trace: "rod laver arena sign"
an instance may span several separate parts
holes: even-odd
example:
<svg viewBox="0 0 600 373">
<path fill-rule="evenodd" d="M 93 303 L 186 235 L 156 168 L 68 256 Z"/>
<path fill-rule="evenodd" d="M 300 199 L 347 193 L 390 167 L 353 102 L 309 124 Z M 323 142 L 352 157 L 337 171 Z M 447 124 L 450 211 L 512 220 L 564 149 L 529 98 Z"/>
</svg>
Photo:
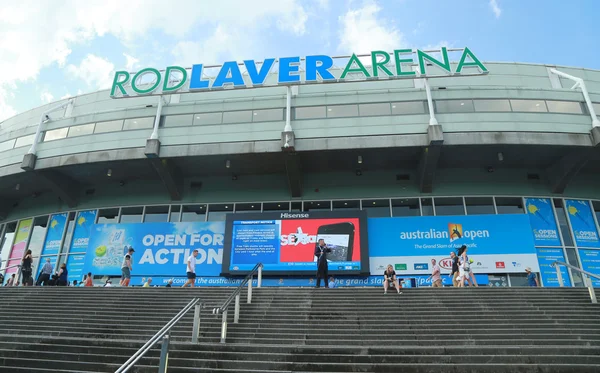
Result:
<svg viewBox="0 0 600 373">
<path fill-rule="evenodd" d="M 299 57 L 270 58 L 260 62 L 253 60 L 244 60 L 242 64 L 235 61 L 228 61 L 217 67 L 210 67 L 195 63 L 189 71 L 180 66 L 169 66 L 163 71 L 153 68 L 145 68 L 134 74 L 124 71 L 116 71 L 110 94 L 111 98 L 118 98 L 145 95 L 158 95 L 232 88 L 244 88 L 281 85 L 289 85 L 383 79 L 426 77 L 457 75 L 475 75 L 486 74 L 488 70 L 468 47 L 463 49 L 458 63 L 451 64 L 447 50 L 444 46 L 439 52 L 433 53 L 409 49 L 394 50 L 391 54 L 384 51 L 374 51 L 363 60 L 354 53 L 348 60 L 343 69 L 334 67 L 334 57 L 323 55 L 306 56 L 303 60 Z M 470 73 L 464 74 L 468 68 Z"/>
</svg>

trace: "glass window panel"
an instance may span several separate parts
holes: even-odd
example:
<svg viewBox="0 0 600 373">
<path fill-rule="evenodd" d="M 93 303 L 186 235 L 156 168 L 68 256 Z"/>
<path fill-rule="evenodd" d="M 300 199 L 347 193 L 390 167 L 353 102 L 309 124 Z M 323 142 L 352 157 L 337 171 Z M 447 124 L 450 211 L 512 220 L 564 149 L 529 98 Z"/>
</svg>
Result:
<svg viewBox="0 0 600 373">
<path fill-rule="evenodd" d="M 171 115 L 163 117 L 162 123 L 163 127 L 177 127 L 192 126 L 194 121 L 194 116 L 192 113 L 187 115 Z"/>
<path fill-rule="evenodd" d="M 410 101 L 406 102 L 391 102 L 391 111 L 393 115 L 402 115 L 419 114 L 423 114 L 428 113 L 428 111 L 424 101 Z"/>
<path fill-rule="evenodd" d="M 277 108 L 273 109 L 253 110 L 253 122 L 279 121 L 282 121 L 284 112 L 283 108 Z"/>
<path fill-rule="evenodd" d="M 510 112 L 511 108 L 509 100 L 499 99 L 492 99 L 488 100 L 481 99 L 473 101 L 475 110 L 475 111 L 480 112 Z"/>
<path fill-rule="evenodd" d="M 546 106 L 544 100 L 510 100 L 511 105 L 513 112 L 547 112 Z"/>
<path fill-rule="evenodd" d="M 348 200 L 344 201 L 333 201 L 333 210 L 360 210 L 360 201 L 358 200 Z"/>
<path fill-rule="evenodd" d="M 95 126 L 94 133 L 101 133 L 114 132 L 121 131 L 123 126 L 123 120 L 115 120 L 113 121 L 97 122 Z"/>
<path fill-rule="evenodd" d="M 34 219 L 33 228 L 28 246 L 28 250 L 32 250 L 32 257 L 38 257 L 41 253 L 43 244 L 46 233 L 48 221 L 48 216 L 41 217 L 37 217 Z M 34 259 L 34 264 L 38 261 Z"/>
<path fill-rule="evenodd" d="M 556 213 L 563 239 L 564 246 L 574 246 L 573 239 L 568 225 L 567 218 L 565 211 L 563 207 L 562 200 L 558 199 L 554 199 L 553 201 Z"/>
<path fill-rule="evenodd" d="M 95 125 L 94 123 L 90 123 L 90 124 L 74 126 L 69 128 L 68 137 L 74 137 L 88 135 L 93 134 Z"/>
<path fill-rule="evenodd" d="M 205 221 L 206 219 L 207 205 L 186 205 L 182 207 L 182 213 L 181 222 L 188 222 Z"/>
<path fill-rule="evenodd" d="M 180 217 L 181 207 L 180 205 L 172 205 L 171 208 L 169 220 L 169 222 L 178 222 L 180 221 Z"/>
<path fill-rule="evenodd" d="M 257 203 L 236 203 L 235 206 L 235 213 L 254 213 L 261 212 L 261 203 L 259 202 Z"/>
<path fill-rule="evenodd" d="M 304 202 L 303 207 L 304 211 L 330 211 L 331 209 L 331 202 L 329 201 L 312 201 L 308 202 Z"/>
<path fill-rule="evenodd" d="M 527 274 L 523 273 L 511 273 L 509 274 L 510 278 L 511 287 L 528 287 L 529 285 L 528 286 Z M 538 281 L 541 281 L 538 273 L 536 273 L 537 277 L 538 277 Z"/>
<path fill-rule="evenodd" d="M 435 100 L 435 106 L 437 113 L 454 113 L 473 112 L 474 108 L 472 100 Z"/>
<path fill-rule="evenodd" d="M 143 118 L 136 118 L 128 119 L 124 120 L 123 130 L 131 130 L 148 129 L 153 128 L 155 118 L 153 117 L 147 117 Z"/>
<path fill-rule="evenodd" d="M 419 204 L 419 200 L 416 198 L 411 198 L 407 199 L 392 199 L 392 214 L 394 217 L 413 216 L 420 216 L 421 214 Z M 433 215 L 433 213 L 430 214 Z"/>
<path fill-rule="evenodd" d="M 435 198 L 435 211 L 437 216 L 459 215 L 463 215 L 465 214 L 464 210 L 462 197 L 449 197 L 447 198 Z"/>
<path fill-rule="evenodd" d="M 600 224 L 600 201 L 592 201 L 593 208 L 595 212 L 596 217 L 599 224 Z"/>
<path fill-rule="evenodd" d="M 14 147 L 15 143 L 16 140 L 14 139 L 6 141 L 0 143 L 0 152 L 12 149 Z"/>
<path fill-rule="evenodd" d="M 391 212 L 390 211 L 390 203 L 389 199 L 379 199 L 375 200 L 362 200 L 362 209 L 366 212 L 368 217 L 390 217 Z"/>
<path fill-rule="evenodd" d="M 146 206 L 144 218 L 144 222 L 167 222 L 169 219 L 169 206 Z"/>
<path fill-rule="evenodd" d="M 307 119 L 326 118 L 326 106 L 313 106 L 311 107 L 297 107 L 294 109 L 295 119 L 298 120 Z"/>
<path fill-rule="evenodd" d="M 390 103 L 375 103 L 371 104 L 359 104 L 359 110 L 360 116 L 382 116 L 391 115 L 391 108 Z"/>
<path fill-rule="evenodd" d="M 567 262 L 572 265 L 578 268 L 581 268 L 577 257 L 576 249 L 572 248 L 566 248 L 567 258 Z M 580 273 L 576 271 L 572 270 L 571 271 L 570 270 L 573 284 L 577 287 L 582 287 L 584 286 L 583 279 Z"/>
<path fill-rule="evenodd" d="M 47 142 L 55 140 L 62 139 L 66 138 L 69 130 L 68 126 L 64 128 L 61 128 L 53 130 L 50 130 L 45 132 L 43 142 Z"/>
<path fill-rule="evenodd" d="M 593 103 L 592 105 L 597 116 L 600 115 L 600 103 Z"/>
<path fill-rule="evenodd" d="M 549 112 L 579 114 L 584 114 L 580 103 L 572 101 L 557 101 L 547 100 L 546 102 Z"/>
<path fill-rule="evenodd" d="M 465 197 L 465 201 L 468 215 L 476 215 L 491 214 L 495 214 L 493 203 L 493 197 Z"/>
<path fill-rule="evenodd" d="M 75 217 L 76 213 L 74 212 L 70 212 L 69 215 L 67 225 L 67 229 L 61 250 L 62 254 L 66 253 L 70 247 L 71 242 L 73 233 L 75 226 Z"/>
<path fill-rule="evenodd" d="M 327 107 L 327 118 L 352 117 L 358 117 L 358 105 L 332 105 Z"/>
<path fill-rule="evenodd" d="M 15 145 L 15 148 L 18 148 L 24 146 L 32 145 L 35 137 L 35 134 L 31 134 L 31 135 L 24 136 L 17 138 Z"/>
<path fill-rule="evenodd" d="M 117 223 L 118 221 L 119 209 L 117 208 L 110 208 L 108 209 L 103 209 L 99 210 L 98 215 L 98 224 Z"/>
<path fill-rule="evenodd" d="M 222 123 L 222 119 L 223 113 L 221 112 L 214 112 L 212 113 L 198 113 L 194 115 L 193 124 L 194 125 L 201 125 L 220 124 Z"/>
<path fill-rule="evenodd" d="M 6 223 L 6 228 L 4 234 L 0 243 L 0 251 L 1 249 L 0 256 L 3 264 L 1 268 L 5 268 L 9 255 L 15 234 L 17 224 L 16 222 Z M 8 281 L 8 278 L 4 279 Z M 5 271 L 0 271 L 3 272 Z"/>
<path fill-rule="evenodd" d="M 223 115 L 223 123 L 248 123 L 252 121 L 252 111 L 246 110 L 248 111 L 238 111 L 224 112 Z"/>
<path fill-rule="evenodd" d="M 291 211 L 294 212 L 301 212 L 302 210 L 303 203 L 301 202 L 291 202 Z"/>
<path fill-rule="evenodd" d="M 232 213 L 233 209 L 233 204 L 211 204 L 208 208 L 208 221 L 222 221 L 226 220 L 226 215 Z"/>
<path fill-rule="evenodd" d="M 433 202 L 431 198 L 422 198 L 421 200 L 421 204 L 422 212 L 423 216 L 432 216 L 434 215 L 433 208 Z"/>
<path fill-rule="evenodd" d="M 498 214 L 517 214 L 524 213 L 522 201 L 521 197 L 495 197 L 496 205 Z"/>
<path fill-rule="evenodd" d="M 138 223 L 142 221 L 142 219 L 143 207 L 139 206 L 137 207 L 126 207 L 121 209 L 120 223 Z"/>
<path fill-rule="evenodd" d="M 268 202 L 263 203 L 263 211 L 289 211 L 290 206 L 289 202 Z"/>
</svg>

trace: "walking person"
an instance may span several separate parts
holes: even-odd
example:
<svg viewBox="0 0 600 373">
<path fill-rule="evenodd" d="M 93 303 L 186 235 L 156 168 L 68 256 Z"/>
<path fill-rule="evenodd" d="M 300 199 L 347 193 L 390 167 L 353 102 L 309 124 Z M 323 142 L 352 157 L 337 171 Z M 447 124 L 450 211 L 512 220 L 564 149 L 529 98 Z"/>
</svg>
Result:
<svg viewBox="0 0 600 373">
<path fill-rule="evenodd" d="M 387 294 L 387 291 L 390 285 L 394 285 L 395 286 L 398 293 L 399 294 L 401 294 L 399 282 L 396 276 L 396 273 L 391 264 L 389 264 L 384 272 L 384 294 Z"/>
<path fill-rule="evenodd" d="M 458 265 L 459 259 L 455 253 L 454 252 L 450 252 L 451 262 L 452 260 L 452 265 L 450 277 L 452 278 L 452 282 L 454 287 L 458 287 L 458 285 L 457 278 L 459 274 L 459 270 Z"/>
<path fill-rule="evenodd" d="M 92 273 L 90 272 L 88 272 L 87 276 L 84 281 L 84 287 L 93 287 L 93 282 Z"/>
<path fill-rule="evenodd" d="M 530 267 L 527 267 L 525 270 L 527 274 L 527 276 L 528 286 L 533 287 L 539 287 L 539 283 L 536 274 L 532 272 Z"/>
<path fill-rule="evenodd" d="M 128 287 L 130 283 L 131 277 L 132 266 L 131 261 L 132 263 L 133 253 L 136 251 L 130 246 L 127 253 L 124 257 L 121 268 L 122 274 L 120 282 L 121 287 Z"/>
<path fill-rule="evenodd" d="M 185 284 L 181 287 L 187 287 L 188 285 L 193 288 L 195 285 L 196 275 L 195 268 L 196 262 L 196 258 L 198 254 L 198 250 L 197 249 L 192 252 L 192 254 L 187 258 L 186 265 L 186 270 L 187 280 Z"/>
<path fill-rule="evenodd" d="M 471 285 L 469 281 L 469 277 L 470 267 L 469 259 L 467 255 L 467 251 L 468 249 L 466 245 L 464 245 L 459 248 L 458 254 L 459 260 L 459 276 L 457 277 L 458 287 L 464 287 L 466 281 Z"/>
<path fill-rule="evenodd" d="M 60 266 L 59 271 L 57 274 L 57 285 L 60 286 L 68 286 L 68 271 L 64 262 Z"/>
<path fill-rule="evenodd" d="M 22 260 L 22 265 L 21 270 L 23 278 L 22 279 L 23 286 L 30 286 L 30 280 L 32 277 L 32 263 L 33 261 L 32 256 L 32 252 L 31 250 L 27 250 Z"/>
<path fill-rule="evenodd" d="M 51 259 L 47 257 L 44 265 L 41 270 L 41 272 L 36 283 L 36 286 L 41 286 L 39 285 L 48 286 L 49 284 L 50 278 L 53 271 L 53 267 L 51 263 Z"/>
<path fill-rule="evenodd" d="M 328 281 L 328 270 L 327 253 L 331 253 L 331 249 L 326 246 L 324 239 L 318 239 L 318 244 L 315 250 L 314 254 L 317 258 L 316 288 L 320 287 L 321 278 L 323 280 L 325 288 L 329 288 Z"/>
<path fill-rule="evenodd" d="M 443 287 L 441 277 L 441 270 L 439 266 L 436 262 L 436 259 L 431 259 L 432 269 L 432 273 L 427 280 L 431 279 L 432 283 L 432 287 Z"/>
</svg>

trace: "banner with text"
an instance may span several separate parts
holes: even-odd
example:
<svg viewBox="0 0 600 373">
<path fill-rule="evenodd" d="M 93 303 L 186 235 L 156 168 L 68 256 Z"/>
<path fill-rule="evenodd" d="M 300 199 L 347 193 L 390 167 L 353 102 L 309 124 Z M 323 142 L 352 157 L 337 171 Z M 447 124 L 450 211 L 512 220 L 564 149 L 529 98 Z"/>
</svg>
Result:
<svg viewBox="0 0 600 373">
<path fill-rule="evenodd" d="M 551 199 L 543 198 L 525 198 L 525 206 L 526 212 L 529 218 L 530 225 L 536 246 L 561 246 L 561 244 Z"/>
<path fill-rule="evenodd" d="M 579 253 L 582 265 L 582 269 L 596 275 L 600 276 L 600 250 L 591 250 L 579 249 Z M 596 287 L 600 287 L 600 280 L 598 279 L 592 278 L 593 286 Z"/>
<path fill-rule="evenodd" d="M 41 255 L 57 255 L 60 250 L 61 242 L 68 216 L 68 213 L 63 213 L 59 214 L 55 214 L 51 216 L 50 221 Z"/>
<path fill-rule="evenodd" d="M 559 287 L 558 277 L 555 268 L 550 265 L 556 261 L 566 262 L 562 248 L 537 248 L 537 253 L 541 276 L 544 287 Z M 568 272 L 566 267 L 560 265 L 560 269 L 564 286 L 570 287 L 571 283 Z"/>
<path fill-rule="evenodd" d="M 589 201 L 583 200 L 566 200 L 566 207 L 577 246 L 580 248 L 600 248 L 600 242 L 598 232 L 593 214 L 594 213 Z"/>
<path fill-rule="evenodd" d="M 29 235 L 32 225 L 34 219 L 26 219 L 20 221 L 18 225 L 11 250 L 5 268 L 12 267 L 6 270 L 5 278 L 8 279 L 10 274 L 18 272 L 18 267 L 15 265 L 20 265 L 23 258 Z"/>
<path fill-rule="evenodd" d="M 400 274 L 410 273 L 423 274 L 431 272 L 431 259 L 436 259 L 443 273 L 449 273 L 451 266 L 450 252 L 456 252 L 462 244 L 467 245 L 469 258 L 473 261 L 471 268 L 474 273 L 491 273 L 524 272 L 525 267 L 531 267 L 535 272 L 539 271 L 535 248 L 527 216 L 518 214 L 514 215 L 443 216 L 425 217 L 369 218 L 370 267 L 372 275 L 382 273 L 388 264 L 392 264 Z"/>
<path fill-rule="evenodd" d="M 76 224 L 72 235 L 72 239 L 69 253 L 85 252 L 87 251 L 91 230 L 91 228 L 95 222 L 97 211 L 95 210 L 90 210 L 86 211 L 80 211 L 77 215 L 76 220 Z"/>
<path fill-rule="evenodd" d="M 221 268 L 223 244 L 224 222 L 188 222 L 186 223 L 146 223 L 124 224 L 98 224 L 92 228 L 85 268 L 94 275 L 120 275 L 126 248 L 130 246 L 135 250 L 132 261 L 132 274 L 173 276 L 186 274 L 186 260 L 196 248 L 200 251 L 196 259 L 196 274 L 204 276 L 219 276 Z"/>
</svg>

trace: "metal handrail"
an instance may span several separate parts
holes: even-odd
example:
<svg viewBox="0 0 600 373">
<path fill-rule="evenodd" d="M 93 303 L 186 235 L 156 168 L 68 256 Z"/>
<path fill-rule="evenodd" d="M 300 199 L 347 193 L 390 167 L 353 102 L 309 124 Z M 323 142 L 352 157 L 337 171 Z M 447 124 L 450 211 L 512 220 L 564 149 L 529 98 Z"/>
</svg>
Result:
<svg viewBox="0 0 600 373">
<path fill-rule="evenodd" d="M 582 277 L 584 284 L 588 289 L 592 303 L 597 303 L 597 300 L 593 284 L 590 278 L 596 278 L 600 280 L 600 276 L 581 269 L 577 267 L 564 262 L 556 261 L 551 264 L 552 267 L 554 267 L 557 273 L 557 276 L 560 287 L 564 287 L 564 283 L 560 269 L 561 265 L 578 272 L 584 275 Z"/>
<path fill-rule="evenodd" d="M 260 288 L 262 281 L 262 274 L 263 264 L 259 262 L 246 276 L 242 282 L 220 307 L 214 308 L 212 309 L 213 314 L 222 314 L 221 343 L 225 343 L 227 331 L 227 320 L 228 308 L 235 298 L 234 324 L 239 322 L 240 304 L 240 295 L 241 291 L 246 284 L 248 284 L 248 290 L 247 303 L 251 305 L 252 297 L 252 283 L 254 274 L 257 273 L 257 287 Z"/>
<path fill-rule="evenodd" d="M 198 340 L 200 319 L 200 313 L 201 303 L 200 298 L 194 298 L 182 309 L 139 349 L 120 367 L 114 373 L 125 373 L 130 369 L 156 344 L 162 339 L 162 344 L 159 368 L 159 373 L 166 373 L 167 369 L 168 355 L 168 351 L 170 340 L 170 330 L 193 308 L 195 309 L 194 316 L 192 336 L 192 342 L 197 344 Z"/>
</svg>

